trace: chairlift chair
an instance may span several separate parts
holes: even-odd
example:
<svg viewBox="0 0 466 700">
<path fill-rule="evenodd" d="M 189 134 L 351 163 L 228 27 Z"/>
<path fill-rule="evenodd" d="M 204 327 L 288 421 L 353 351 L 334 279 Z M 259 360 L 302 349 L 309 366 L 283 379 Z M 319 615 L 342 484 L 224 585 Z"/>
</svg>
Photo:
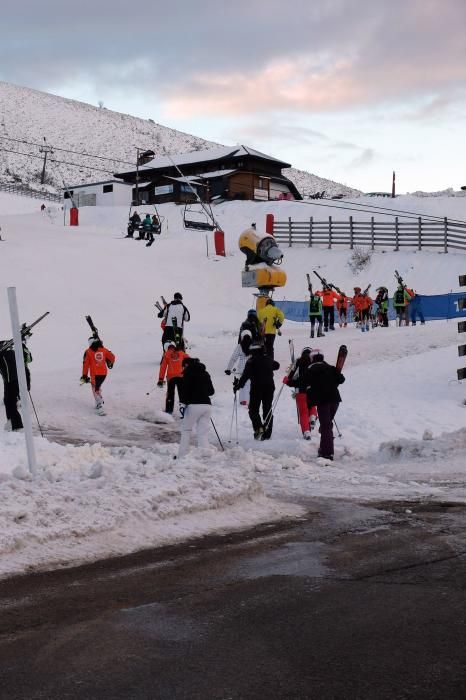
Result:
<svg viewBox="0 0 466 700">
<path fill-rule="evenodd" d="M 213 231 L 217 228 L 210 204 L 206 203 L 200 205 L 197 203 L 192 203 L 186 202 L 183 214 L 183 222 L 184 228 L 189 229 L 203 231 Z"/>
</svg>

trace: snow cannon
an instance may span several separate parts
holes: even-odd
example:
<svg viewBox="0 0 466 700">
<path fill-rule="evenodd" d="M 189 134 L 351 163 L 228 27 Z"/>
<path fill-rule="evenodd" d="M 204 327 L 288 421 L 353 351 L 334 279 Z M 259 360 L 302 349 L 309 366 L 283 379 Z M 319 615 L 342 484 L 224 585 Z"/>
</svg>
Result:
<svg viewBox="0 0 466 700">
<path fill-rule="evenodd" d="M 239 248 L 246 256 L 246 268 L 250 265 L 265 263 L 268 265 L 277 265 L 281 264 L 283 257 L 283 253 L 277 246 L 274 237 L 267 234 L 262 236 L 257 233 L 256 229 L 252 226 L 244 231 L 240 236 L 239 241 Z"/>
<path fill-rule="evenodd" d="M 242 287 L 256 287 L 262 292 L 267 293 L 277 287 L 285 286 L 287 279 L 285 271 L 276 267 L 282 263 L 283 254 L 276 244 L 274 237 L 267 234 L 263 235 L 258 234 L 253 224 L 241 234 L 238 242 L 240 250 L 246 255 L 246 261 L 245 268 L 242 273 Z"/>
</svg>

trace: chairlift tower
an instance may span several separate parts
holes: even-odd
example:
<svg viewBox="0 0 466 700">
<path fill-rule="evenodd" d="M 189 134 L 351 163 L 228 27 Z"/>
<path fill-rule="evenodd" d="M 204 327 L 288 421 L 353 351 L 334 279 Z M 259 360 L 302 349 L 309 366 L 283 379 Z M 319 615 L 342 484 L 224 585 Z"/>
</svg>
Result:
<svg viewBox="0 0 466 700">
<path fill-rule="evenodd" d="M 47 145 L 46 141 L 46 137 L 43 137 L 44 143 L 44 145 L 39 147 L 39 151 L 44 154 L 44 158 L 42 171 L 41 176 L 41 184 L 45 184 L 45 178 L 46 168 L 47 156 L 48 154 L 53 155 L 54 152 L 52 147 Z"/>
</svg>

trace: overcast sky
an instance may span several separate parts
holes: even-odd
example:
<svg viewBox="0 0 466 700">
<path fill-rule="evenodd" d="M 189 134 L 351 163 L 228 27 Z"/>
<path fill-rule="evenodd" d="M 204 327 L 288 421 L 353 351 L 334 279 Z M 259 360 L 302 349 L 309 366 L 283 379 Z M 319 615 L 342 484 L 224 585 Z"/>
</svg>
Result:
<svg viewBox="0 0 466 700">
<path fill-rule="evenodd" d="M 97 105 L 100 99 L 108 109 L 129 113 L 221 143 L 244 143 L 286 160 L 295 166 L 367 191 L 390 189 L 392 169 L 396 171 L 398 191 L 433 190 L 466 185 L 466 0 L 234 0 L 139 0 L 135 2 L 116 0 L 81 0 L 75 4 L 56 0 L 2 2 L 0 57 L 0 79 Z"/>
</svg>

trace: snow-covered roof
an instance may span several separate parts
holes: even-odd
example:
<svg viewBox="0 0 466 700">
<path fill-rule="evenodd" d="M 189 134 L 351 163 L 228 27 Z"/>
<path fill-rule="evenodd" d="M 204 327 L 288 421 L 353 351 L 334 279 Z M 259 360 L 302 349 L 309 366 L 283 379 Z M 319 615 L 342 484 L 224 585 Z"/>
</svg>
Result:
<svg viewBox="0 0 466 700">
<path fill-rule="evenodd" d="M 188 153 L 156 157 L 141 167 L 140 170 L 146 169 L 163 168 L 174 164 L 179 166 L 212 160 L 217 160 L 231 156 L 243 156 L 250 155 L 269 160 L 276 161 L 278 160 L 273 157 L 242 145 L 231 147 L 219 147 L 211 149 L 193 151 Z M 284 161 L 278 161 L 287 165 Z"/>
</svg>

